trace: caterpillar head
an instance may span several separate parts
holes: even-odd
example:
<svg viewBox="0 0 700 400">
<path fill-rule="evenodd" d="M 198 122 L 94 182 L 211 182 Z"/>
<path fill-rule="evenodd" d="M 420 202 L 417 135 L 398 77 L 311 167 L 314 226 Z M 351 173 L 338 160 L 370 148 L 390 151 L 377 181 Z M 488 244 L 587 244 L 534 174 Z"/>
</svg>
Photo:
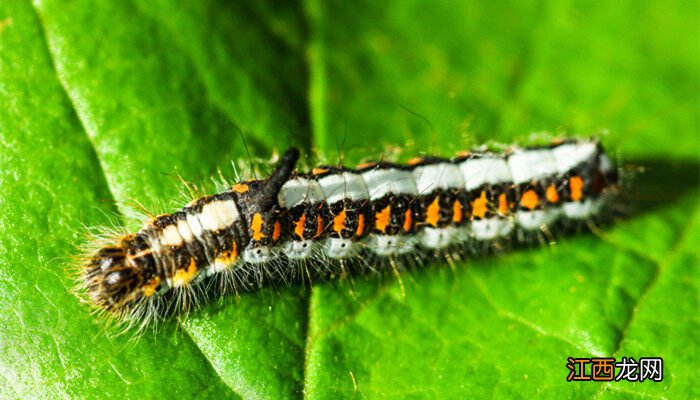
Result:
<svg viewBox="0 0 700 400">
<path fill-rule="evenodd" d="M 91 255 L 84 265 L 83 275 L 84 283 L 92 303 L 104 310 L 109 311 L 121 312 L 136 305 L 141 300 L 149 297 L 156 293 L 160 287 L 161 279 L 154 275 L 156 270 L 153 255 L 144 235 L 133 234 L 123 236 L 114 244 L 104 246 Z"/>
<path fill-rule="evenodd" d="M 140 269 L 129 260 L 127 248 L 119 245 L 103 247 L 91 258 L 86 267 L 85 276 L 85 282 L 90 298 L 95 304 L 106 310 L 117 310 L 124 304 L 133 300 L 145 281 Z"/>
<path fill-rule="evenodd" d="M 245 190 L 239 191 L 238 200 L 238 206 L 247 224 L 246 231 L 250 239 L 248 244 L 242 252 L 242 256 L 245 261 L 251 263 L 264 263 L 273 258 L 272 246 L 280 239 L 281 228 L 278 212 L 278 195 L 282 187 L 289 179 L 293 172 L 296 163 L 299 157 L 299 151 L 295 148 L 290 148 L 282 156 L 278 166 L 268 179 L 245 182 Z"/>
</svg>

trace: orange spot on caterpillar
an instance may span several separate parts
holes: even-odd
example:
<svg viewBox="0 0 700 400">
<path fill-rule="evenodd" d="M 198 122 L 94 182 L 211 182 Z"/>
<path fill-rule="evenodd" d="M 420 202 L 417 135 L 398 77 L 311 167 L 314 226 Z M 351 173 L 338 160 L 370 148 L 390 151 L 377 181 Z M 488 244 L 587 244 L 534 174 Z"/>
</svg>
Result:
<svg viewBox="0 0 700 400">
<path fill-rule="evenodd" d="M 547 189 L 546 194 L 546 198 L 548 202 L 553 203 L 558 203 L 559 201 L 559 196 L 557 192 L 556 188 L 554 184 L 551 184 Z"/>
<path fill-rule="evenodd" d="M 405 232 L 409 232 L 411 230 L 413 221 L 412 218 L 412 211 L 409 209 L 405 211 L 403 229 Z"/>
<path fill-rule="evenodd" d="M 345 209 L 343 209 L 340 213 L 333 218 L 333 231 L 337 232 L 340 236 L 341 233 L 345 227 L 346 218 L 347 214 Z"/>
<path fill-rule="evenodd" d="M 255 213 L 251 225 L 251 230 L 253 231 L 253 235 L 252 235 L 254 240 L 258 241 L 265 237 L 266 235 L 262 232 L 263 224 L 263 220 L 261 214 L 257 213 Z"/>
<path fill-rule="evenodd" d="M 562 138 L 555 138 L 551 140 L 551 145 L 556 146 L 564 143 L 566 141 Z"/>
<path fill-rule="evenodd" d="M 506 215 L 508 212 L 508 204 L 507 197 L 505 193 L 503 193 L 499 195 L 499 200 L 498 198 L 499 203 L 498 207 L 498 211 L 500 215 Z"/>
<path fill-rule="evenodd" d="M 463 211 L 462 206 L 459 200 L 455 200 L 454 204 L 453 205 L 453 214 L 452 221 L 455 223 L 461 223 L 463 219 Z"/>
<path fill-rule="evenodd" d="M 391 206 L 387 206 L 380 212 L 376 213 L 375 218 L 375 226 L 380 232 L 385 233 L 387 227 L 389 223 L 391 212 Z"/>
<path fill-rule="evenodd" d="M 150 280 L 144 285 L 143 290 L 143 295 L 147 297 L 149 297 L 155 294 L 156 292 L 157 287 L 159 286 L 161 281 L 160 277 L 156 276 Z"/>
<path fill-rule="evenodd" d="M 421 163 L 422 161 L 423 163 L 424 158 L 420 157 L 416 157 L 408 160 L 407 163 L 409 165 L 416 165 Z"/>
<path fill-rule="evenodd" d="M 326 173 L 330 170 L 326 168 L 317 167 L 312 169 L 312 175 L 318 175 Z"/>
<path fill-rule="evenodd" d="M 583 195 L 582 189 L 583 189 L 583 179 L 579 176 L 575 176 L 570 179 L 569 184 L 571 191 L 571 200 L 578 201 L 582 199 Z"/>
<path fill-rule="evenodd" d="M 278 219 L 277 221 L 275 221 L 273 228 L 273 233 L 272 235 L 273 241 L 276 241 L 280 238 L 281 234 L 281 224 Z"/>
<path fill-rule="evenodd" d="M 479 218 L 484 218 L 487 211 L 488 201 L 486 197 L 486 192 L 482 190 L 480 197 L 476 199 L 471 203 L 472 207 L 472 216 Z"/>
<path fill-rule="evenodd" d="M 172 279 L 172 287 L 179 287 L 187 284 L 197 275 L 198 269 L 194 258 L 190 258 L 190 263 L 186 269 L 178 269 Z"/>
<path fill-rule="evenodd" d="M 247 184 L 243 183 L 236 183 L 232 188 L 232 190 L 238 193 L 244 193 L 248 191 L 249 190 L 249 186 Z"/>
<path fill-rule="evenodd" d="M 531 210 L 537 207 L 539 203 L 539 198 L 535 191 L 531 189 L 523 193 L 520 202 L 522 206 L 530 210 Z"/>
<path fill-rule="evenodd" d="M 216 264 L 222 265 L 224 269 L 230 267 L 233 263 L 238 257 L 238 251 L 236 242 L 233 243 L 233 248 L 230 250 L 222 252 L 219 256 L 217 256 L 215 260 Z"/>
<path fill-rule="evenodd" d="M 425 222 L 433 227 L 437 227 L 439 220 L 440 205 L 439 204 L 439 198 L 440 197 L 436 196 L 432 203 L 427 207 L 426 213 L 426 217 Z"/>
<path fill-rule="evenodd" d="M 361 237 L 364 232 L 364 216 L 363 214 L 359 214 L 358 219 L 358 224 L 356 232 L 356 236 Z"/>
<path fill-rule="evenodd" d="M 304 239 L 304 228 L 306 220 L 306 215 L 302 214 L 300 218 L 295 223 L 294 233 L 301 239 Z"/>
<path fill-rule="evenodd" d="M 367 162 L 365 163 L 361 163 L 356 166 L 356 169 L 364 169 L 373 167 L 377 165 L 377 163 L 375 162 Z"/>
<path fill-rule="evenodd" d="M 323 219 L 319 213 L 317 216 L 317 228 L 316 232 L 315 237 L 317 237 L 321 236 L 325 228 L 324 220 Z"/>
</svg>

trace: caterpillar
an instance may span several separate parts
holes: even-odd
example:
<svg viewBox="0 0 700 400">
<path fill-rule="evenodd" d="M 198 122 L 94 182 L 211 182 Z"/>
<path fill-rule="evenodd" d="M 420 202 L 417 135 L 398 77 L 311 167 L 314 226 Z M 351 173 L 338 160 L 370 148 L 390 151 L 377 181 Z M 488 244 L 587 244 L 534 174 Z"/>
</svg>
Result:
<svg viewBox="0 0 700 400">
<path fill-rule="evenodd" d="M 254 290 L 265 283 L 311 269 L 319 274 L 341 275 L 349 267 L 379 269 L 384 265 L 422 264 L 436 257 L 460 257 L 476 244 L 526 236 L 538 232 L 559 221 L 583 221 L 599 214 L 612 197 L 618 184 L 617 170 L 597 139 L 569 139 L 555 141 L 545 146 L 523 148 L 511 147 L 499 153 L 480 148 L 451 158 L 423 157 L 412 159 L 403 165 L 380 161 L 358 165 L 355 169 L 333 166 L 319 166 L 306 173 L 294 171 L 300 152 L 293 147 L 283 154 L 276 168 L 267 179 L 238 182 L 219 193 L 194 200 L 177 212 L 153 217 L 136 233 L 122 235 L 86 256 L 81 267 L 81 283 L 91 304 L 113 316 L 143 324 L 174 314 L 185 313 L 204 300 L 240 290 Z"/>
</svg>

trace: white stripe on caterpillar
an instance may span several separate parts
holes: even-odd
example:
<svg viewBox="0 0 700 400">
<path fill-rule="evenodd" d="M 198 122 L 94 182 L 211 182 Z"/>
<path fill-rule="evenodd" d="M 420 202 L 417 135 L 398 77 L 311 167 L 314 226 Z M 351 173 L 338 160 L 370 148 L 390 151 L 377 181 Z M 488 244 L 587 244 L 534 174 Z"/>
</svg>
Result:
<svg viewBox="0 0 700 400">
<path fill-rule="evenodd" d="M 511 182 L 513 179 L 507 162 L 502 158 L 489 155 L 482 158 L 470 158 L 459 165 L 465 182 L 466 190 L 473 190 L 485 184 L 495 184 Z"/>
</svg>

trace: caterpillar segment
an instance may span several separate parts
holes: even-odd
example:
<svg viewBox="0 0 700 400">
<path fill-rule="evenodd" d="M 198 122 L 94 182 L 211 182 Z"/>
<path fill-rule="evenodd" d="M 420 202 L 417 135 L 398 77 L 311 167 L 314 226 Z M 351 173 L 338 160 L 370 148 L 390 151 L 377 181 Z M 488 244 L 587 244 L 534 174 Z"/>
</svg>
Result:
<svg viewBox="0 0 700 400">
<path fill-rule="evenodd" d="M 304 174 L 293 170 L 300 153 L 295 149 L 287 150 L 270 178 L 237 183 L 224 192 L 195 200 L 177 212 L 153 218 L 137 233 L 124 236 L 92 254 L 84 267 L 84 282 L 92 302 L 100 309 L 125 317 L 157 319 L 161 313 L 143 310 L 167 310 L 171 313 L 187 312 L 193 303 L 182 298 L 196 289 L 200 297 L 221 294 L 232 287 L 254 289 L 299 263 L 331 265 L 325 271 L 350 263 L 370 264 L 370 260 L 389 260 L 393 265 L 395 257 L 429 255 L 450 248 L 466 248 L 476 243 L 512 237 L 514 231 L 536 232 L 560 220 L 581 221 L 599 213 L 614 192 L 618 179 L 616 168 L 596 140 L 568 140 L 537 148 L 513 148 L 501 154 L 477 150 L 451 159 L 435 158 L 417 158 L 404 165 L 381 162 L 362 165 L 354 169 L 323 166 Z"/>
</svg>

